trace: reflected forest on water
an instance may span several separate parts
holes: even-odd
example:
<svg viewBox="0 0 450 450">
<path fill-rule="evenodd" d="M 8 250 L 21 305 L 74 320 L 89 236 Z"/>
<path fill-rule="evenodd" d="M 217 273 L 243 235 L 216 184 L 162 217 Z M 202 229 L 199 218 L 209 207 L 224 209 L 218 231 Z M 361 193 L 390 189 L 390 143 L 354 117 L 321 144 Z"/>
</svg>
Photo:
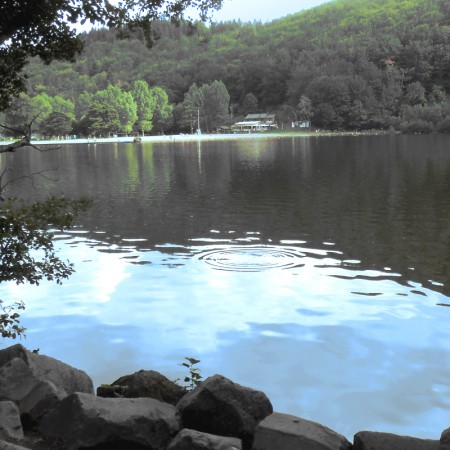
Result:
<svg viewBox="0 0 450 450">
<path fill-rule="evenodd" d="M 7 194 L 38 201 L 49 194 L 93 198 L 93 208 L 79 216 L 76 228 L 56 237 L 60 255 L 74 262 L 76 273 L 60 287 L 47 282 L 37 287 L 10 284 L 0 287 L 1 298 L 23 299 L 27 306 L 22 322 L 28 329 L 25 345 L 84 369 L 98 385 L 141 369 L 154 369 L 176 379 L 179 362 L 187 355 L 200 359 L 203 376 L 220 373 L 241 384 L 264 390 L 278 411 L 316 420 L 348 436 L 364 428 L 433 438 L 449 425 L 445 412 L 450 403 L 450 389 L 447 382 L 450 367 L 448 326 L 450 297 L 450 137 L 437 135 L 419 136 L 343 136 L 283 137 L 166 143 L 69 145 L 56 152 L 21 151 L 13 155 L 1 154 L 2 167 L 12 167 L 14 176 L 48 170 L 52 177 L 14 182 Z"/>
</svg>

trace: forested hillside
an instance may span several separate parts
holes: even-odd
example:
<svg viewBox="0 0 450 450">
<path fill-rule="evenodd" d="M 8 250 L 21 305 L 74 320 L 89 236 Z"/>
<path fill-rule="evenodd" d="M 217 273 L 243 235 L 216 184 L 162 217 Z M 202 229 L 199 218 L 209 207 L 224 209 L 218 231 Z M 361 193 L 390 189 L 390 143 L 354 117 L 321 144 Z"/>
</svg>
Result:
<svg viewBox="0 0 450 450">
<path fill-rule="evenodd" d="M 75 63 L 54 63 L 48 67 L 35 60 L 28 66 L 29 81 L 28 98 L 23 96 L 16 107 L 36 111 L 47 101 L 47 113 L 67 114 L 78 133 L 192 131 L 198 109 L 202 118 L 202 127 L 212 130 L 250 112 L 276 112 L 279 124 L 311 120 L 314 127 L 330 129 L 352 129 L 392 128 L 408 132 L 450 131 L 450 2 L 446 0 L 335 0 L 319 7 L 266 24 L 231 22 L 208 25 L 198 24 L 196 30 L 184 25 L 177 27 L 167 22 L 158 22 L 154 28 L 160 38 L 150 50 L 137 35 L 121 40 L 115 31 L 95 30 L 85 35 L 85 50 Z M 164 112 L 159 111 L 155 99 L 146 117 L 136 95 L 137 80 L 145 91 L 158 89 L 159 101 Z M 114 127 L 92 128 L 92 117 L 112 116 Z M 124 120 L 119 104 L 128 104 L 130 117 Z M 99 104 L 108 104 L 109 112 L 99 112 Z M 66 101 L 66 108 L 51 106 Z M 117 101 L 106 101 L 108 93 Z M 46 115 L 41 114 L 39 121 L 44 124 Z M 9 123 L 19 120 L 10 114 Z M 130 93 L 129 99 L 116 99 Z"/>
</svg>

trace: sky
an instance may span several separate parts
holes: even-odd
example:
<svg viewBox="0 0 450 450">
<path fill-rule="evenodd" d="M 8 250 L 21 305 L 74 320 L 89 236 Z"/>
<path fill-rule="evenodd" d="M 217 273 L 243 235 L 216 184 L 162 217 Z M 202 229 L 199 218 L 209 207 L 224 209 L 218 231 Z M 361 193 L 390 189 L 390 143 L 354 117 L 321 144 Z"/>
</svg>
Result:
<svg viewBox="0 0 450 450">
<path fill-rule="evenodd" d="M 214 11 L 212 15 L 212 21 L 216 22 L 238 20 L 245 22 L 261 21 L 266 22 L 287 16 L 287 15 L 299 12 L 328 2 L 332 0 L 223 0 L 223 7 L 218 11 Z M 83 31 L 87 31 L 92 27 L 88 22 L 84 25 L 78 25 L 76 30 Z M 195 19 L 198 17 L 196 13 L 188 9 L 187 16 Z M 113 4 L 118 0 L 112 0 Z"/>
<path fill-rule="evenodd" d="M 290 14 L 296 13 L 303 10 L 312 8 L 321 4 L 325 3 L 330 0 L 223 0 L 223 5 L 222 9 L 214 13 L 212 21 L 217 22 L 231 20 L 240 20 L 244 22 L 251 22 L 254 20 L 266 22 L 283 17 Z"/>
</svg>

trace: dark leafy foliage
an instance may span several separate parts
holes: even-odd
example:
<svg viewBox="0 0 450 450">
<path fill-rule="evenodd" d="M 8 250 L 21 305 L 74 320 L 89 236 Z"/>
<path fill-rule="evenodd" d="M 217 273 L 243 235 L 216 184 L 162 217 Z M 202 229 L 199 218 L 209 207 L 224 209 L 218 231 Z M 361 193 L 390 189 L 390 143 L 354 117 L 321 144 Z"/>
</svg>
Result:
<svg viewBox="0 0 450 450">
<path fill-rule="evenodd" d="M 184 367 L 189 371 L 189 375 L 184 377 L 183 380 L 184 385 L 181 386 L 185 387 L 188 391 L 193 389 L 200 384 L 203 377 L 200 373 L 200 369 L 198 367 L 194 367 L 201 361 L 191 357 L 185 357 L 186 362 L 183 362 L 178 365 Z M 175 382 L 179 383 L 179 378 Z"/>
<path fill-rule="evenodd" d="M 60 283 L 74 272 L 73 265 L 67 261 L 63 261 L 56 255 L 53 240 L 53 229 L 66 229 L 72 226 L 78 213 L 87 209 L 91 202 L 87 200 L 70 200 L 63 197 L 50 197 L 46 200 L 27 205 L 14 199 L 0 202 L 0 282 L 15 282 L 19 284 L 26 282 L 37 285 L 44 279 Z M 20 311 L 25 309 L 24 303 L 20 301 L 5 306 L 0 299 L 0 333 L 2 337 L 14 339 L 24 335 L 25 328 L 20 325 Z"/>
<path fill-rule="evenodd" d="M 9 338 L 14 339 L 17 337 L 24 336 L 25 328 L 19 325 L 20 321 L 20 314 L 16 311 L 20 310 L 24 310 L 25 306 L 23 302 L 16 302 L 12 305 L 4 306 L 2 300 L 0 300 L 0 333 L 3 338 Z"/>
<path fill-rule="evenodd" d="M 0 282 L 13 281 L 19 284 L 26 282 L 37 285 L 42 279 L 53 280 L 59 283 L 73 273 L 73 265 L 58 258 L 55 252 L 53 240 L 54 235 L 53 230 L 58 229 L 66 229 L 73 225 L 76 215 L 87 208 L 91 202 L 87 200 L 70 200 L 64 197 L 51 197 L 44 201 L 28 205 L 15 200 L 9 200 L 0 204 Z"/>
<path fill-rule="evenodd" d="M 74 24 L 87 21 L 111 27 L 122 27 L 122 32 L 126 34 L 125 26 L 132 30 L 141 29 L 148 44 L 154 43 L 155 35 L 151 27 L 152 21 L 161 17 L 168 17 L 173 23 L 181 20 L 187 8 L 193 7 L 199 11 L 202 18 L 206 19 L 209 10 L 221 6 L 221 0 L 178 0 L 174 1 L 156 0 L 129 0 L 112 4 L 106 0 L 23 0 L 19 1 L 3 1 L 0 5 L 0 76 L 2 80 L 0 87 L 0 110 L 6 108 L 13 97 L 23 90 L 25 77 L 20 71 L 26 64 L 30 57 L 38 56 L 47 64 L 54 60 L 72 60 L 82 50 L 82 42 L 78 37 Z"/>
<path fill-rule="evenodd" d="M 60 96 L 73 102 L 78 122 L 88 109 L 86 99 L 112 84 L 130 93 L 135 80 L 144 80 L 150 87 L 161 86 L 166 91 L 172 104 L 181 104 L 192 86 L 209 85 L 217 80 L 223 82 L 230 96 L 234 116 L 241 116 L 257 108 L 259 112 L 276 112 L 290 125 L 292 114 L 285 113 L 296 109 L 302 96 L 311 100 L 309 112 L 316 127 L 355 129 L 386 128 L 406 121 L 402 116 L 405 106 L 426 106 L 438 104 L 447 115 L 450 86 L 450 11 L 447 0 L 334 0 L 319 7 L 264 24 L 235 22 L 213 23 L 209 26 L 197 22 L 195 29 L 183 22 L 177 27 L 167 20 L 152 22 L 152 31 L 159 37 L 152 49 L 146 46 L 142 31 L 131 31 L 127 40 L 121 40 L 119 30 L 94 30 L 81 36 L 86 51 L 79 55 L 76 63 L 55 62 L 50 69 L 35 59 L 29 64 L 28 76 L 29 96 L 33 98 L 44 93 L 52 97 Z M 171 132 L 187 131 L 185 118 L 177 107 Z"/>
<path fill-rule="evenodd" d="M 126 41 L 120 40 L 117 31 L 102 29 L 82 35 L 86 50 L 75 64 L 58 63 L 50 70 L 33 61 L 29 71 L 30 96 L 44 91 L 52 96 L 60 95 L 73 101 L 76 109 L 80 98 L 91 95 L 111 84 L 129 91 L 135 80 L 144 80 L 151 86 L 163 86 L 171 103 L 181 104 L 192 86 L 211 85 L 216 79 L 223 82 L 230 96 L 234 116 L 243 115 L 249 111 L 276 112 L 289 123 L 293 116 L 285 112 L 296 110 L 302 96 L 311 100 L 308 112 L 316 127 L 355 129 L 386 128 L 406 121 L 402 117 L 404 107 L 441 105 L 443 111 L 448 111 L 447 100 L 450 90 L 450 11 L 447 0 L 334 0 L 319 7 L 265 24 L 233 22 L 206 25 L 198 23 L 194 32 L 186 23 L 176 27 L 168 21 L 153 22 L 153 31 L 160 37 L 151 50 L 144 45 L 140 32 L 132 33 Z M 186 130 L 185 119 L 181 114 L 181 123 L 175 119 L 173 131 Z"/>
</svg>

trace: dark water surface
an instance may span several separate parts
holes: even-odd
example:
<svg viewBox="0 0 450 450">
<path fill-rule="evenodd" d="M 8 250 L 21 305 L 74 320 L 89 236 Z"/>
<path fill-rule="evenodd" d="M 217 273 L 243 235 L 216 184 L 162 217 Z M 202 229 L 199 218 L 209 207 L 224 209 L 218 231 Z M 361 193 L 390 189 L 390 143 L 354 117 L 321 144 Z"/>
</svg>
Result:
<svg viewBox="0 0 450 450">
<path fill-rule="evenodd" d="M 28 329 L 25 345 L 84 369 L 98 385 L 141 369 L 157 369 L 173 379 L 185 375 L 178 363 L 186 356 L 199 358 L 203 376 L 220 373 L 237 382 L 265 391 L 277 410 L 318 421 L 351 438 L 354 433 L 363 429 L 385 431 L 437 439 L 450 422 L 450 308 L 441 305 L 450 304 L 450 136 L 374 136 L 253 139 L 191 143 L 71 145 L 54 152 L 21 151 L 14 155 L 1 155 L 1 165 L 13 167 L 15 176 L 51 169 L 47 174 L 57 181 L 36 177 L 13 184 L 9 193 L 35 199 L 50 193 L 94 197 L 94 207 L 80 218 L 75 231 L 57 237 L 62 256 L 75 263 L 77 273 L 61 286 L 45 283 L 38 287 L 5 285 L 0 288 L 0 298 L 26 300 L 23 323 Z"/>
</svg>

